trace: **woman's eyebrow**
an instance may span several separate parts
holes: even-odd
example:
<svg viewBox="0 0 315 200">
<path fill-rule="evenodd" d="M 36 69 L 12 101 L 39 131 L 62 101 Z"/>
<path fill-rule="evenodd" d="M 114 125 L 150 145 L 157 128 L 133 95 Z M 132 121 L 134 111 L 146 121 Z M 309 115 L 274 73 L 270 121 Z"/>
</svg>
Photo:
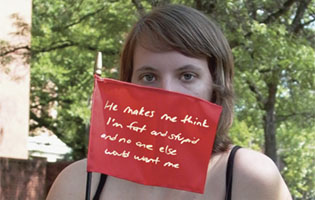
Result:
<svg viewBox="0 0 315 200">
<path fill-rule="evenodd" d="M 145 65 L 143 66 L 140 67 L 140 68 L 135 71 L 137 73 L 145 71 L 153 71 L 154 72 L 159 71 L 157 69 L 151 66 Z"/>
<path fill-rule="evenodd" d="M 190 64 L 186 65 L 185 65 L 175 70 L 178 71 L 184 71 L 191 70 L 200 72 L 203 70 L 201 68 L 195 65 Z"/>
</svg>

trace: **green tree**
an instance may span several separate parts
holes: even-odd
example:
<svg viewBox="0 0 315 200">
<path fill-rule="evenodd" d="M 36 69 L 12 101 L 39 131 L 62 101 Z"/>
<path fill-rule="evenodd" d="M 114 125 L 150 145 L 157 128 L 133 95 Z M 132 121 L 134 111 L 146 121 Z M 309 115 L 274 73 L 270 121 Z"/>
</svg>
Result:
<svg viewBox="0 0 315 200">
<path fill-rule="evenodd" d="M 262 151 L 274 160 L 282 172 L 295 199 L 314 199 L 314 170 L 311 166 L 314 162 L 314 155 L 312 151 L 313 140 L 308 138 L 314 136 L 314 81 L 314 23 L 315 1 L 296 1 L 289 0 L 285 1 L 198 1 L 199 7 L 219 22 L 227 36 L 232 48 L 235 59 L 235 83 L 237 99 L 236 106 L 236 120 L 230 132 L 235 143 L 254 148 L 259 145 Z"/>
<path fill-rule="evenodd" d="M 284 167 L 282 171 L 283 176 L 284 176 L 290 190 L 295 199 L 302 200 L 313 200 L 315 196 L 315 187 L 314 178 L 315 176 L 314 159 L 315 156 L 314 149 L 315 126 L 302 129 L 293 125 L 289 126 L 292 128 L 288 129 L 287 126 L 290 124 L 281 124 L 278 129 L 279 135 L 278 139 L 281 141 L 279 150 L 280 155 L 284 158 Z"/>
<path fill-rule="evenodd" d="M 308 26 L 315 21 L 314 16 L 314 1 L 307 0 L 301 1 L 289 0 L 285 1 L 195 1 L 199 9 L 203 10 L 218 21 L 229 39 L 235 57 L 236 73 L 236 89 L 239 100 L 237 103 L 237 112 L 238 116 L 244 118 L 252 111 L 252 116 L 256 125 L 260 124 L 264 130 L 265 144 L 265 153 L 277 163 L 276 142 L 277 119 L 283 119 L 283 116 L 295 116 L 300 115 L 302 120 L 304 116 L 312 116 L 312 112 L 303 109 L 292 112 L 286 106 L 286 110 L 282 110 L 283 106 L 287 103 L 291 95 L 297 95 L 297 91 L 293 89 L 294 85 L 302 85 L 303 91 L 298 96 L 304 94 L 307 99 L 311 98 L 310 91 L 313 85 L 313 75 L 309 72 L 313 70 L 314 54 L 314 50 L 312 46 L 314 30 L 313 26 Z M 249 94 L 243 99 L 244 93 Z"/>
<path fill-rule="evenodd" d="M 298 199 L 314 199 L 314 182 L 312 178 L 315 172 L 312 168 L 314 156 L 311 152 L 312 140 L 308 139 L 307 135 L 314 135 L 314 90 L 314 45 L 314 1 L 289 1 L 229 1 L 211 2 L 196 1 L 202 4 L 200 8 L 217 20 L 222 27 L 230 42 L 235 59 L 235 82 L 237 98 L 236 107 L 236 120 L 231 131 L 232 138 L 235 142 L 244 146 L 257 147 L 253 144 L 258 144 L 265 153 L 274 160 L 281 170 L 284 165 L 283 174 L 293 195 Z M 302 145 L 304 150 L 298 150 Z M 292 144 L 292 153 L 289 149 Z M 295 176 L 292 174 L 300 174 Z"/>
<path fill-rule="evenodd" d="M 52 0 L 48 1 L 34 0 L 33 5 L 32 35 L 31 84 L 31 98 L 32 102 L 31 109 L 31 131 L 42 126 L 53 132 L 73 149 L 73 159 L 78 159 L 86 156 L 88 129 L 90 114 L 89 100 L 93 87 L 93 69 L 96 52 L 100 50 L 103 54 L 103 62 L 106 67 L 104 73 L 106 76 L 117 77 L 117 61 L 124 36 L 127 31 L 137 16 L 135 10 L 129 1 L 98 1 L 90 0 L 72 1 Z M 57 115 L 53 116 L 50 111 L 57 109 Z"/>
</svg>

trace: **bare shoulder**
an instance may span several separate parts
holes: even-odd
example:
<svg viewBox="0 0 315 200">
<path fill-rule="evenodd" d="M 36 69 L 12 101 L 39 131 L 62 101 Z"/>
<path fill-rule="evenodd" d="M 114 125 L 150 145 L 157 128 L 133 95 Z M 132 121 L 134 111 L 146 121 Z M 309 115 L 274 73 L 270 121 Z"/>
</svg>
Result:
<svg viewBox="0 0 315 200">
<path fill-rule="evenodd" d="M 241 148 L 237 153 L 235 157 L 234 169 L 233 190 L 232 195 L 234 199 L 254 199 L 285 200 L 290 200 L 291 196 L 285 183 L 276 165 L 270 158 L 263 154 L 259 152 L 244 148 Z"/>
<path fill-rule="evenodd" d="M 60 200 L 65 199 L 69 200 L 74 199 L 81 199 L 83 198 L 85 193 L 86 171 L 86 159 L 84 159 L 75 162 L 66 167 L 57 177 L 52 186 L 48 194 L 47 199 L 48 200 Z"/>
</svg>

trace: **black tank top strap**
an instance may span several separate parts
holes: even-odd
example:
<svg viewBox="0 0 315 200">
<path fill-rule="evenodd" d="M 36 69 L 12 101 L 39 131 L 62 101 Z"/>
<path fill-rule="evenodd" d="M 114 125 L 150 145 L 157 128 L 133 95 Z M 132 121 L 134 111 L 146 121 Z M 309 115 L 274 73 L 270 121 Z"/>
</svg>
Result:
<svg viewBox="0 0 315 200">
<path fill-rule="evenodd" d="M 231 200 L 232 196 L 232 191 L 233 173 L 233 168 L 235 155 L 237 150 L 241 148 L 240 146 L 234 146 L 231 151 L 228 160 L 226 174 L 226 195 L 225 200 Z"/>
<path fill-rule="evenodd" d="M 106 174 L 101 174 L 98 186 L 95 194 L 93 198 L 93 200 L 99 200 L 100 198 L 101 193 L 106 182 L 107 176 Z"/>
</svg>

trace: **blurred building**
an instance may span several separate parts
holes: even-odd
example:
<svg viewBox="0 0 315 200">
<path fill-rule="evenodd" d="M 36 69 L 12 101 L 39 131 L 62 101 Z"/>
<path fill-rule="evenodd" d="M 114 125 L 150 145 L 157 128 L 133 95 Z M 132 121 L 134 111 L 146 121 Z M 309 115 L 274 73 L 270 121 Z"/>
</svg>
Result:
<svg viewBox="0 0 315 200">
<path fill-rule="evenodd" d="M 27 159 L 28 155 L 27 145 L 29 126 L 29 102 L 30 97 L 29 93 L 30 89 L 30 65 L 28 62 L 28 56 L 31 36 L 30 33 L 31 20 L 32 0 L 14 0 L 6 1 L 2 0 L 0 3 L 0 22 L 1 26 L 0 37 L 0 157 L 5 157 Z"/>
<path fill-rule="evenodd" d="M 65 155 L 70 155 L 71 151 L 71 149 L 54 134 L 47 130 L 43 129 L 40 131 L 38 131 L 36 135 L 28 137 L 28 145 L 29 157 L 44 158 L 49 162 L 56 162 L 56 161 L 65 159 Z"/>
<path fill-rule="evenodd" d="M 32 136 L 29 136 L 29 116 L 30 94 L 30 65 L 29 61 L 30 57 L 29 53 L 31 37 L 30 32 L 31 24 L 32 0 L 17 0 L 3 1 L 0 1 L 0 22 L 1 26 L 0 37 L 0 157 L 24 159 L 31 157 L 36 157 L 47 158 L 47 162 L 54 162 L 59 159 L 63 159 L 63 156 L 72 150 L 52 133 L 47 130 L 42 129 Z"/>
</svg>

